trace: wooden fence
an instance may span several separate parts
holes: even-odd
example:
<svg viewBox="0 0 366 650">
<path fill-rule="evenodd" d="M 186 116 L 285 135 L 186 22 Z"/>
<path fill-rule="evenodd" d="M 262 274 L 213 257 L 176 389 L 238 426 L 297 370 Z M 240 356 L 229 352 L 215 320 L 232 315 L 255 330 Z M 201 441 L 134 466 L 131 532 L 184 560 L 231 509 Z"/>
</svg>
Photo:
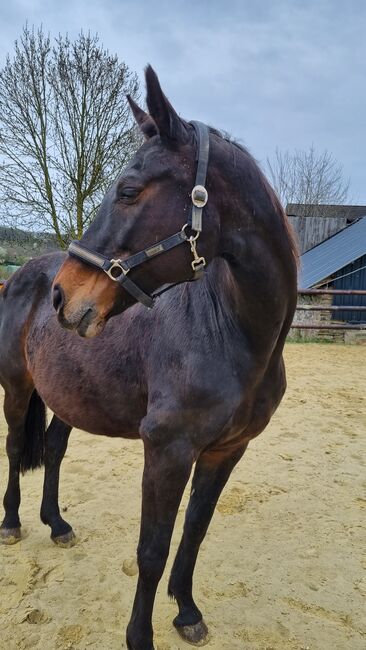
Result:
<svg viewBox="0 0 366 650">
<path fill-rule="evenodd" d="M 338 295 L 366 296 L 366 290 L 342 290 L 320 289 L 298 290 L 298 296 L 320 297 L 322 304 L 310 302 L 309 304 L 299 302 L 297 306 L 297 313 L 294 321 L 291 327 L 293 329 L 334 330 L 366 330 L 366 323 L 332 322 L 331 318 L 327 319 L 326 318 L 316 321 L 311 318 L 304 320 L 299 317 L 299 312 L 320 312 L 320 316 L 326 312 L 330 313 L 345 312 L 366 312 L 366 305 L 332 305 L 332 297 Z"/>
</svg>

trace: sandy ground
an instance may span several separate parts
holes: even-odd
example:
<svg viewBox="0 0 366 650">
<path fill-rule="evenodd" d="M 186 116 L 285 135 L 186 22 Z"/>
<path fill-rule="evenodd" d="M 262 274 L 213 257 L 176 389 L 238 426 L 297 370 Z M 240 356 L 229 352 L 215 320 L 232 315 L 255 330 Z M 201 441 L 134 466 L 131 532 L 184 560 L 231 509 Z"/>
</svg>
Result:
<svg viewBox="0 0 366 650">
<path fill-rule="evenodd" d="M 210 650 L 366 650 L 366 555 L 365 511 L 366 501 L 365 451 L 366 447 L 366 348 L 313 344 L 289 344 L 286 351 L 289 388 L 283 403 L 266 431 L 254 441 L 234 473 L 220 501 L 197 564 L 195 594 L 211 632 Z M 133 568 L 139 523 L 142 448 L 140 443 L 99 438 L 74 430 L 63 466 L 60 501 L 79 538 L 76 546 L 68 551 L 54 547 L 38 517 L 42 478 L 42 470 L 22 479 L 22 506 L 23 540 L 14 547 L 0 547 L 0 650 L 41 649 L 74 649 L 113 650 L 125 648 L 124 635 L 132 604 L 136 580 Z M 171 623 L 177 608 L 166 596 L 168 570 L 158 590 L 154 619 L 156 650 L 183 650 L 188 647 L 177 635 Z M 7 468 L 3 438 L 0 457 L 0 490 L 4 492 Z M 179 514 L 168 569 L 181 532 L 186 495 Z"/>
</svg>

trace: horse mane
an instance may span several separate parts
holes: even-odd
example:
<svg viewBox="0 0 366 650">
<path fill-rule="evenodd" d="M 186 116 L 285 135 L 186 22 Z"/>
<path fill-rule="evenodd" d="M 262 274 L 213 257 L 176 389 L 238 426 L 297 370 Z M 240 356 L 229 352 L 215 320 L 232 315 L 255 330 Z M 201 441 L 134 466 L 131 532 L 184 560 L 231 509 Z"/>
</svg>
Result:
<svg viewBox="0 0 366 650">
<path fill-rule="evenodd" d="M 252 155 L 246 147 L 234 139 L 226 132 L 209 126 L 210 133 L 222 139 L 232 147 L 234 166 L 236 166 L 236 150 L 239 150 L 246 157 L 248 162 L 256 172 L 259 183 L 267 196 L 274 211 L 278 216 L 284 232 L 285 237 L 289 244 L 296 266 L 299 267 L 299 259 L 300 259 L 298 242 L 296 234 L 288 219 L 277 193 L 267 179 L 258 161 Z"/>
</svg>

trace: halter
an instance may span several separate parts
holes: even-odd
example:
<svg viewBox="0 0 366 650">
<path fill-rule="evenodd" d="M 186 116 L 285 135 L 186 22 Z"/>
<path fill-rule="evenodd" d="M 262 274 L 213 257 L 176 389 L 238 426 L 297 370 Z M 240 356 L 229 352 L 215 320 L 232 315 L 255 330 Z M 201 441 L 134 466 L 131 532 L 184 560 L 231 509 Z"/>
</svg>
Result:
<svg viewBox="0 0 366 650">
<path fill-rule="evenodd" d="M 198 255 L 196 248 L 196 243 L 202 230 L 202 213 L 208 199 L 208 194 L 205 187 L 209 154 L 209 131 L 207 126 L 200 122 L 195 121 L 191 123 L 195 130 L 197 142 L 197 167 L 195 185 L 191 193 L 192 205 L 187 223 L 185 223 L 180 231 L 157 243 L 134 254 L 123 260 L 117 259 L 109 259 L 101 254 L 91 251 L 77 241 L 71 242 L 68 251 L 69 255 L 78 259 L 105 272 L 111 280 L 117 282 L 138 301 L 150 308 L 153 304 L 154 298 L 170 288 L 174 284 L 164 285 L 162 289 L 150 295 L 146 293 L 134 282 L 128 276 L 129 271 L 139 266 L 145 262 L 185 242 L 189 243 L 193 257 L 191 264 L 194 275 L 193 280 L 199 279 L 202 275 L 206 264 L 205 258 Z M 187 235 L 187 229 L 194 234 Z"/>
</svg>

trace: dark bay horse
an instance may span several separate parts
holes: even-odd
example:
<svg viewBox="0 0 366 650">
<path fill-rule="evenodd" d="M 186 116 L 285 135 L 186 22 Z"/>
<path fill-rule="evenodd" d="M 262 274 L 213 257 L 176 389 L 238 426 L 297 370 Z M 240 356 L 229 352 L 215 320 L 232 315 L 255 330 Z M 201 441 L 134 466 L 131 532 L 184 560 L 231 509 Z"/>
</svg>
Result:
<svg viewBox="0 0 366 650">
<path fill-rule="evenodd" d="M 45 463 L 44 494 L 41 509 L 41 520 L 51 526 L 53 541 L 66 545 L 73 540 L 72 528 L 60 516 L 58 504 L 58 472 L 72 426 L 97 434 L 142 439 L 145 453 L 140 537 L 138 547 L 139 578 L 127 638 L 128 650 L 153 650 L 152 610 L 157 586 L 164 570 L 178 507 L 192 468 L 195 463 L 190 500 L 187 510 L 183 535 L 171 573 L 168 593 L 176 599 L 180 611 L 174 622 L 182 637 L 192 643 L 203 644 L 208 631 L 192 595 L 193 574 L 199 548 L 205 535 L 221 491 L 251 439 L 263 431 L 282 398 L 286 384 L 282 352 L 296 304 L 297 253 L 282 207 L 249 152 L 212 129 L 182 121 L 166 98 L 151 67 L 146 72 L 148 114 L 131 102 L 132 109 L 146 141 L 107 193 L 95 221 L 69 255 L 48 255 L 28 263 L 8 281 L 0 297 L 0 379 L 5 391 L 4 409 L 8 427 L 9 484 L 4 498 L 5 516 L 0 532 L 4 543 L 19 540 L 19 472 Z M 136 300 L 151 304 L 151 295 L 167 283 L 180 283 L 158 297 L 150 311 Z M 44 417 L 46 403 L 55 415 L 47 432 Z M 206 186 L 193 187 L 207 166 Z M 189 282 L 206 263 L 207 268 L 201 280 Z"/>
</svg>

